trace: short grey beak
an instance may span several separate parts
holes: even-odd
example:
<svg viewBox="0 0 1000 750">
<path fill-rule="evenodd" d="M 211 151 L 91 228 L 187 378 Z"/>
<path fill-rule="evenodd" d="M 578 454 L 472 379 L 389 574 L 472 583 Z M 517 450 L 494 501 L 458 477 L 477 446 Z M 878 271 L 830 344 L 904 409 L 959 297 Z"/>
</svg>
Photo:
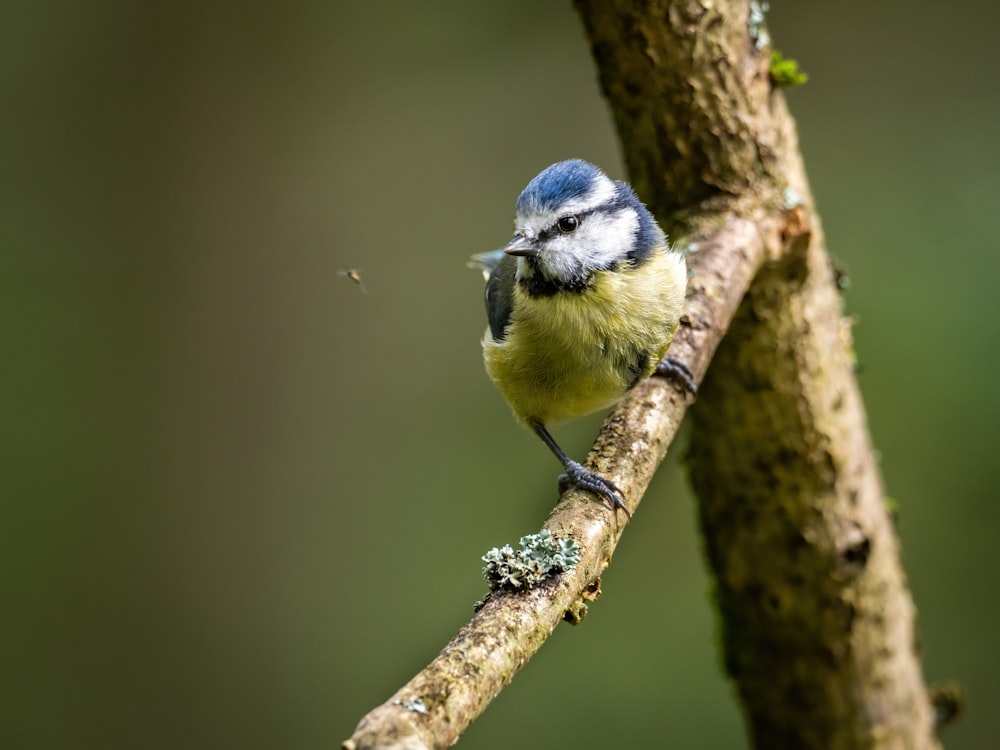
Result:
<svg viewBox="0 0 1000 750">
<path fill-rule="evenodd" d="M 518 233 L 505 247 L 504 251 L 506 254 L 514 256 L 536 256 L 539 252 L 532 239 Z"/>
</svg>

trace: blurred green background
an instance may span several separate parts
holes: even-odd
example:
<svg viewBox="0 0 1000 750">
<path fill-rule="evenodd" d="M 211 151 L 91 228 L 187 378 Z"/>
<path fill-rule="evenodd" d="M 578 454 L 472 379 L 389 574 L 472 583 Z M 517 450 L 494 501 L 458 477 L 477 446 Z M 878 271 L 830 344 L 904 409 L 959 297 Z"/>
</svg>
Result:
<svg viewBox="0 0 1000 750">
<path fill-rule="evenodd" d="M 517 427 L 480 366 L 481 279 L 465 258 L 509 239 L 514 199 L 528 179 L 553 161 L 580 155 L 623 177 L 619 152 L 579 23 L 568 3 L 128 3 L 45 1 L 9 4 L 2 11 L 0 149 L 0 395 L 4 427 L 0 435 L 0 745 L 10 748 L 337 747 L 360 719 L 435 655 L 484 593 L 479 555 L 538 528 L 555 498 L 556 463 L 534 437 Z M 994 704 L 1000 701 L 995 494 L 1000 339 L 995 228 L 1000 126 L 994 4 L 807 3 L 772 0 L 768 23 L 778 46 L 811 74 L 809 84 L 788 92 L 831 250 L 848 268 L 862 387 L 890 493 L 902 505 L 901 533 L 929 679 L 958 678 L 968 689 L 970 712 L 944 739 L 951 748 L 987 748 L 996 737 Z M 563 627 L 461 741 L 463 747 L 745 747 L 741 717 L 719 665 L 708 584 L 678 444 L 628 531 L 585 625 Z M 569 453 L 583 457 L 601 420 L 599 415 L 556 430 Z M 360 267 L 367 294 L 336 271 Z"/>
</svg>

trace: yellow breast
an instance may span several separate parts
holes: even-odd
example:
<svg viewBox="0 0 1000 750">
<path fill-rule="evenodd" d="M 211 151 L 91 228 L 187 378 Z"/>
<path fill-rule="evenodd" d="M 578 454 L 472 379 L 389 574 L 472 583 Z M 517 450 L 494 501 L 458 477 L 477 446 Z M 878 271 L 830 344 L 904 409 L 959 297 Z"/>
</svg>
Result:
<svg viewBox="0 0 1000 750">
<path fill-rule="evenodd" d="M 516 285 L 513 311 L 503 342 L 494 341 L 488 329 L 483 340 L 485 364 L 488 374 L 507 399 L 518 419 L 531 426 L 580 417 L 614 404 L 633 384 L 650 375 L 666 352 L 676 330 L 686 287 L 686 265 L 680 253 L 659 251 L 637 268 L 597 272 L 589 288 L 581 293 L 567 291 L 548 296 L 531 297 Z"/>
</svg>

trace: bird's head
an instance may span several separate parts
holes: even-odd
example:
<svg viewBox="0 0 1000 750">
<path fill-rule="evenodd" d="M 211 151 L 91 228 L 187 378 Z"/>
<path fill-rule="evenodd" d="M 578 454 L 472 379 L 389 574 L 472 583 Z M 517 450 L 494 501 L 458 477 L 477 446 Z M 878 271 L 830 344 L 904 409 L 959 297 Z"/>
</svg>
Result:
<svg viewBox="0 0 1000 750">
<path fill-rule="evenodd" d="M 552 164 L 530 181 L 517 200 L 514 237 L 503 251 L 518 258 L 517 278 L 536 279 L 540 275 L 545 282 L 554 286 L 580 288 L 595 271 L 616 269 L 627 264 L 639 264 L 656 248 L 665 244 L 665 236 L 649 212 L 626 183 L 611 180 L 597 167 L 583 160 L 575 159 Z"/>
</svg>

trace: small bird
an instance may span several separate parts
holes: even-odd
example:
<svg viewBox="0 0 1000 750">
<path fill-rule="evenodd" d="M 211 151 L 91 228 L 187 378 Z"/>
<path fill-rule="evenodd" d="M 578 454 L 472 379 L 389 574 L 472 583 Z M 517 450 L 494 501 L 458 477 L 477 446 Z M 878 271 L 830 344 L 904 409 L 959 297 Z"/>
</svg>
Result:
<svg viewBox="0 0 1000 750">
<path fill-rule="evenodd" d="M 569 458 L 546 429 L 552 423 L 580 417 L 615 404 L 634 386 L 654 373 L 670 377 L 692 394 L 696 390 L 689 367 L 665 354 L 677 329 L 687 284 L 685 256 L 669 247 L 666 236 L 627 183 L 610 179 L 598 167 L 577 158 L 549 166 L 529 182 L 517 200 L 514 238 L 501 250 L 475 255 L 469 265 L 483 270 L 487 279 L 485 297 L 488 326 L 482 342 L 487 373 L 508 401 L 518 421 L 533 430 L 561 462 L 566 473 L 561 480 L 594 493 L 631 517 L 619 486 Z"/>
</svg>

